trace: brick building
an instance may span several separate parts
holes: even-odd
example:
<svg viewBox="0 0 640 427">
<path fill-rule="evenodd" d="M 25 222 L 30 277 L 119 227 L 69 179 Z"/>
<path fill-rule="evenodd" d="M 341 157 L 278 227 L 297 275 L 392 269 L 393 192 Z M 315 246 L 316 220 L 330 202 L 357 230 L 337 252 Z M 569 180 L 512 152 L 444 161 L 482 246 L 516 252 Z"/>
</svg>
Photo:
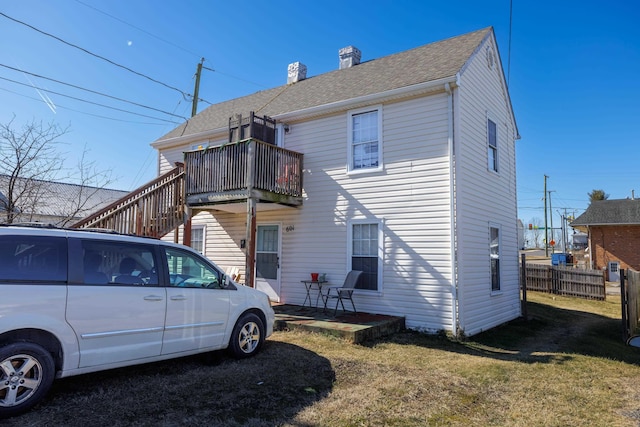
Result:
<svg viewBox="0 0 640 427">
<path fill-rule="evenodd" d="M 607 269 L 609 273 L 609 280 L 617 280 L 620 268 L 625 269 L 629 268 L 640 271 L 640 217 L 640 200 L 632 199 L 621 199 L 619 200 L 605 200 L 592 202 L 586 211 L 572 222 L 571 226 L 588 234 L 589 243 L 588 252 L 590 259 L 590 267 L 597 269 Z"/>
</svg>

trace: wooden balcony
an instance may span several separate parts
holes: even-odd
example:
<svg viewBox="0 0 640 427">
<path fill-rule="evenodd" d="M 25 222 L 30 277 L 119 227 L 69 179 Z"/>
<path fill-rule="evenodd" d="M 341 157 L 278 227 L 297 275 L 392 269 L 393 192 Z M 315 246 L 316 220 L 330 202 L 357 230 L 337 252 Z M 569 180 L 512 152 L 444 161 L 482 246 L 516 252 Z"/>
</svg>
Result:
<svg viewBox="0 0 640 427">
<path fill-rule="evenodd" d="M 282 148 L 254 139 L 246 139 L 240 141 L 202 150 L 186 152 L 184 156 L 186 204 L 194 208 L 223 204 L 243 202 L 252 199 L 259 203 L 274 203 L 293 207 L 302 205 L 302 178 L 303 154 Z"/>
</svg>

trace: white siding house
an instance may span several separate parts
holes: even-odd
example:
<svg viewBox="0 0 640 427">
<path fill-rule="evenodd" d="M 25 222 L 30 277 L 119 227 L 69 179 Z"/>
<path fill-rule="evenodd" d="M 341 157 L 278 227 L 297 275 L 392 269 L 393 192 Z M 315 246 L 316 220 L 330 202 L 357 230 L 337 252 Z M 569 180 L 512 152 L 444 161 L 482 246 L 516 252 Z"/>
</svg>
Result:
<svg viewBox="0 0 640 427">
<path fill-rule="evenodd" d="M 519 137 L 492 27 L 359 64 L 358 56 L 345 68 L 309 78 L 294 76 L 289 84 L 212 106 L 152 144 L 159 151 L 158 164 L 160 174 L 183 159 L 183 153 L 202 145 L 212 147 L 228 142 L 228 117 L 253 111 L 278 121 L 278 146 L 303 154 L 303 206 L 293 207 L 259 203 L 257 217 L 258 250 L 278 259 L 275 279 L 255 282 L 277 302 L 302 305 L 306 294 L 301 282 L 312 272 L 325 273 L 332 283 L 341 283 L 349 270 L 358 269 L 366 271 L 354 298 L 358 311 L 405 316 L 407 327 L 430 332 L 444 330 L 456 334 L 475 334 L 520 316 L 515 159 L 515 141 Z M 193 206 L 193 228 L 204 241 L 202 252 L 222 266 L 238 266 L 244 271 L 247 212 L 246 202 Z"/>
</svg>

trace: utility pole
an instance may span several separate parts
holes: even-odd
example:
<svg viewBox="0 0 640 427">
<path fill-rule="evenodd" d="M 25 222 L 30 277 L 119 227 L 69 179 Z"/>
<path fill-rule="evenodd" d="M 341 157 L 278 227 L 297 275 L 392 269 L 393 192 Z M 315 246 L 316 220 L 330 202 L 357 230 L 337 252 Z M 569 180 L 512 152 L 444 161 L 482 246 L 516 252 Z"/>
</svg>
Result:
<svg viewBox="0 0 640 427">
<path fill-rule="evenodd" d="M 204 63 L 205 58 L 201 58 L 200 64 L 198 63 L 196 72 L 195 77 L 195 84 L 193 97 L 192 104 L 192 108 L 191 117 L 194 117 L 197 113 L 197 108 L 199 93 L 200 79 L 203 66 L 203 61 Z"/>
<path fill-rule="evenodd" d="M 551 193 L 556 190 L 550 190 L 548 191 L 549 203 L 550 221 L 551 235 L 551 241 L 555 241 L 553 236 L 554 232 L 553 227 L 553 218 L 551 198 Z M 552 253 L 555 253 L 555 245 L 556 244 L 552 245 Z"/>
<path fill-rule="evenodd" d="M 547 212 L 547 179 L 550 178 L 546 175 L 544 175 L 544 210 L 545 232 L 545 257 L 548 257 L 548 233 Z"/>
<path fill-rule="evenodd" d="M 199 92 L 200 80 L 203 64 L 205 58 L 201 58 L 201 60 L 198 64 L 195 76 L 195 82 L 194 93 L 192 102 L 192 106 L 191 117 L 194 117 L 197 113 L 197 108 L 199 96 Z M 190 246 L 191 242 L 191 232 L 192 226 L 191 209 L 187 207 L 186 208 L 183 232 L 183 245 Z"/>
</svg>

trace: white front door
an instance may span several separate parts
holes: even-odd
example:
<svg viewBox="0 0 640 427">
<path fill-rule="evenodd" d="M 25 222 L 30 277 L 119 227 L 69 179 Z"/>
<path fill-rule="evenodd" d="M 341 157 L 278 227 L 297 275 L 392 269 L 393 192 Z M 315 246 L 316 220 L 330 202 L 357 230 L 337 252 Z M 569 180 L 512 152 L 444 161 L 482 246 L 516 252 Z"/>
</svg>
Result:
<svg viewBox="0 0 640 427">
<path fill-rule="evenodd" d="M 276 224 L 270 224 L 268 225 L 258 225 L 256 235 L 256 257 L 255 279 L 256 289 L 260 290 L 266 293 L 272 301 L 279 302 L 280 286 L 280 252 L 281 240 L 280 225 Z"/>
<path fill-rule="evenodd" d="M 620 280 L 620 276 L 619 267 L 620 263 L 616 261 L 613 261 L 608 263 L 608 280 L 616 282 Z"/>
</svg>

